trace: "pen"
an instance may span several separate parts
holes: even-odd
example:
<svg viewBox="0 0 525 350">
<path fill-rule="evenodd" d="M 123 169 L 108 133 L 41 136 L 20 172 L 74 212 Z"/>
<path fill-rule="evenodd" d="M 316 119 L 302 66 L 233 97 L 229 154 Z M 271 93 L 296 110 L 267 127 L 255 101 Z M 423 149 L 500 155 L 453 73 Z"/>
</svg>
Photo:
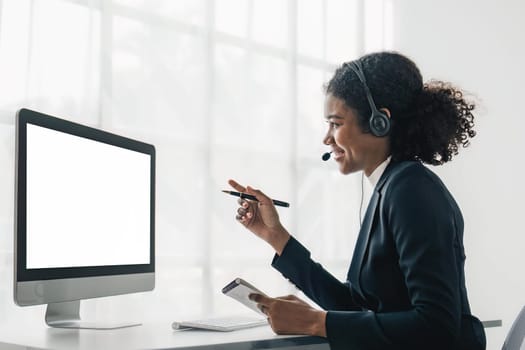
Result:
<svg viewBox="0 0 525 350">
<path fill-rule="evenodd" d="M 222 192 L 235 196 L 246 199 L 255 200 L 253 201 L 258 201 L 255 196 L 244 193 L 242 193 L 234 191 L 222 190 Z M 289 207 L 290 205 L 289 203 L 278 200 L 272 199 L 273 204 L 277 206 L 285 207 Z"/>
</svg>

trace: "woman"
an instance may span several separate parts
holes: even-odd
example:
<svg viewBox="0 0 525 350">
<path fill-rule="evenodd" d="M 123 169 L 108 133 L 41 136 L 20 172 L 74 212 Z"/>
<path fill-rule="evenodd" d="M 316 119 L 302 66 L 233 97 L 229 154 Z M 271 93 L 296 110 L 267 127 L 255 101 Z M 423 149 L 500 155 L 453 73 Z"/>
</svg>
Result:
<svg viewBox="0 0 525 350">
<path fill-rule="evenodd" d="M 271 299 L 257 294 L 251 296 L 267 316 L 274 331 L 279 334 L 306 334 L 326 337 L 332 349 L 485 349 L 485 335 L 480 321 L 471 314 L 465 285 L 463 235 L 463 220 L 459 207 L 440 179 L 421 163 L 439 165 L 451 160 L 460 145 L 466 146 L 475 133 L 473 129 L 473 105 L 466 102 L 459 90 L 445 83 L 434 81 L 424 84 L 417 66 L 409 59 L 397 53 L 382 52 L 366 55 L 353 62 L 343 64 L 326 86 L 325 117 L 329 127 L 323 142 L 329 147 L 342 175 L 362 171 L 375 187 L 363 220 L 345 284 L 340 282 L 310 258 L 310 253 L 281 225 L 277 212 L 270 199 L 262 192 L 230 180 L 229 184 L 238 191 L 254 195 L 258 202 L 241 199 L 236 219 L 255 234 L 270 244 L 277 252 L 271 264 L 325 310 L 315 309 L 295 296 Z"/>
</svg>

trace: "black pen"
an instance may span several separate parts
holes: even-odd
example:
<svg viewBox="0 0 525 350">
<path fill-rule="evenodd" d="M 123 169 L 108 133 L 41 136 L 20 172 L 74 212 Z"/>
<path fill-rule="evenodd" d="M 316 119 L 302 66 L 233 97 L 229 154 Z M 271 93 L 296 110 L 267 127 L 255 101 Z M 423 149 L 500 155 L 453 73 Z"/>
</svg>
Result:
<svg viewBox="0 0 525 350">
<path fill-rule="evenodd" d="M 242 198 L 258 201 L 255 196 L 244 193 L 242 193 L 234 191 L 222 190 L 222 192 L 235 196 Z M 289 203 L 278 200 L 276 200 L 272 199 L 273 204 L 277 206 L 285 207 L 289 207 L 290 205 Z"/>
</svg>

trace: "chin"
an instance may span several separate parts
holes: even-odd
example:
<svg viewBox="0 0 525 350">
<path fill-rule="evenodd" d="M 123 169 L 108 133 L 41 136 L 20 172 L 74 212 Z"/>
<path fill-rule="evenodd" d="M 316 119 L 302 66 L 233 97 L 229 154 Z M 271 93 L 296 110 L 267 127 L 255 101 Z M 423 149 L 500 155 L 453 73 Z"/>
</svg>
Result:
<svg viewBox="0 0 525 350">
<path fill-rule="evenodd" d="M 344 175 L 346 175 L 354 173 L 359 171 L 361 169 L 356 169 L 345 162 L 344 162 L 340 164 L 339 169 L 340 173 Z"/>
<path fill-rule="evenodd" d="M 354 170 L 350 168 L 344 166 L 340 166 L 339 170 L 341 174 L 346 175 L 350 174 L 356 171 L 357 170 Z"/>
</svg>

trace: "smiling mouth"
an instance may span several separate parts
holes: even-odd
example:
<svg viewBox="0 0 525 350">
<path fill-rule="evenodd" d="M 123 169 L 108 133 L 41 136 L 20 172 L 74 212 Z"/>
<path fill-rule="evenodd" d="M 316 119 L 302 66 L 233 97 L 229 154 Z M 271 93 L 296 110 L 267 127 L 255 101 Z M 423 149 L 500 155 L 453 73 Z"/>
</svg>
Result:
<svg viewBox="0 0 525 350">
<path fill-rule="evenodd" d="M 344 155 L 344 151 L 340 150 L 334 150 L 333 153 L 334 157 L 334 161 L 335 159 L 336 161 L 342 159 Z"/>
</svg>

